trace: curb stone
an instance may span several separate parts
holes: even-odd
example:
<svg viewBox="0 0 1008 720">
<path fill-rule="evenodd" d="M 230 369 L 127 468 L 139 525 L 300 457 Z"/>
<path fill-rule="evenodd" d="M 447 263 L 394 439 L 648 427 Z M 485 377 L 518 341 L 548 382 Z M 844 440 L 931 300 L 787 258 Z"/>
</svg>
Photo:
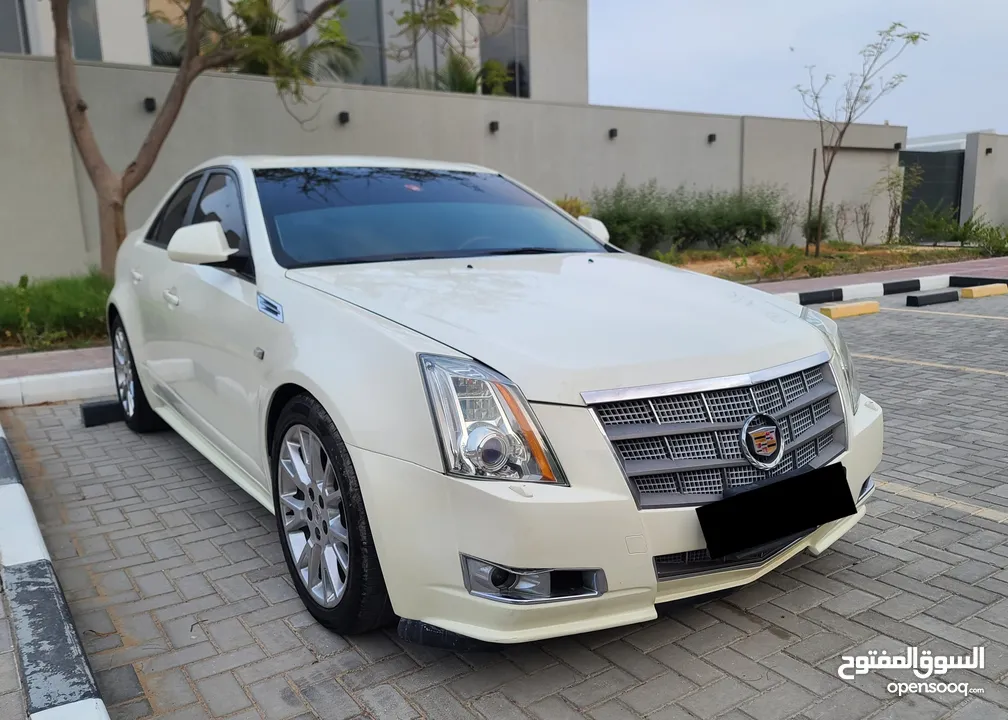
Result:
<svg viewBox="0 0 1008 720">
<path fill-rule="evenodd" d="M 1008 282 L 1003 279 L 966 276 L 935 275 L 912 279 L 851 285 L 835 288 L 798 292 L 777 293 L 778 297 L 803 305 L 840 302 L 880 297 L 895 294 L 966 287 Z"/>
<path fill-rule="evenodd" d="M 29 720 L 110 720 L 101 695 L 23 485 L 20 474 L 3 430 L 0 425 L 0 577 L 9 612 L 15 654 Z"/>
</svg>

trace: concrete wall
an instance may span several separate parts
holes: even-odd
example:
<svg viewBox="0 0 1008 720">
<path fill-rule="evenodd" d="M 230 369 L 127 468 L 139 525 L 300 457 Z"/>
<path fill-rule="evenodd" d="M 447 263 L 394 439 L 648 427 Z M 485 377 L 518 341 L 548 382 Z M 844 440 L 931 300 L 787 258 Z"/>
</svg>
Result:
<svg viewBox="0 0 1008 720">
<path fill-rule="evenodd" d="M 961 221 L 965 221 L 970 215 L 970 210 L 985 215 L 987 221 L 993 224 L 1008 224 L 1008 136 L 991 133 L 970 133 L 967 137 L 964 162 Z M 991 153 L 987 154 L 989 148 Z"/>
<path fill-rule="evenodd" d="M 815 126 L 803 121 L 665 112 L 353 86 L 331 86 L 311 91 L 320 100 L 312 107 L 293 108 L 301 117 L 314 116 L 303 128 L 283 107 L 268 79 L 218 74 L 199 78 L 191 89 L 187 103 L 152 172 L 126 203 L 128 225 L 139 225 L 178 176 L 211 156 L 226 154 L 365 154 L 422 157 L 480 163 L 506 172 L 551 197 L 570 195 L 589 196 L 593 188 L 613 185 L 624 175 L 634 184 L 654 178 L 665 187 L 738 189 L 743 184 L 770 182 L 785 186 L 799 198 L 807 197 L 811 152 L 819 140 Z M 5 171 L 0 173 L 0 283 L 22 274 L 51 275 L 84 269 L 99 258 L 95 196 L 71 144 L 57 91 L 54 64 L 45 58 L 0 57 L 0 98 L 18 98 L 0 105 L 0 153 Z M 172 70 L 84 63 L 78 66 L 81 88 L 98 141 L 112 167 L 122 170 L 131 160 L 154 118 L 142 109 L 143 97 L 163 98 L 174 75 Z M 837 161 L 829 199 L 857 200 L 878 179 L 885 164 L 897 162 L 892 143 L 906 140 L 904 127 L 863 125 L 850 135 L 858 145 L 889 150 L 846 151 Z M 351 123 L 341 128 L 334 118 L 343 110 L 351 112 Z M 498 120 L 500 131 L 491 135 L 487 124 Z M 619 130 L 615 141 L 608 138 L 610 127 Z"/>
<path fill-rule="evenodd" d="M 816 123 L 804 120 L 747 117 L 742 119 L 744 148 L 742 174 L 744 186 L 768 184 L 784 188 L 793 197 L 807 205 L 812 177 L 813 153 L 815 151 L 815 183 L 812 196 L 817 204 L 823 180 L 819 130 Z M 893 167 L 898 166 L 898 154 L 893 145 L 906 141 L 906 127 L 858 125 L 850 128 L 832 169 L 827 188 L 826 201 L 835 205 L 841 201 L 850 206 L 869 201 L 875 221 L 870 242 L 880 242 L 884 233 L 888 204 L 887 197 L 874 186 Z M 848 242 L 858 242 L 851 213 L 850 227 L 845 237 Z M 801 219 L 791 239 L 796 243 L 801 243 Z M 831 237 L 836 233 L 830 228 Z"/>
<path fill-rule="evenodd" d="M 587 104 L 589 98 L 588 75 L 588 0 L 529 0 L 529 45 L 531 98 L 559 102 Z"/>
</svg>

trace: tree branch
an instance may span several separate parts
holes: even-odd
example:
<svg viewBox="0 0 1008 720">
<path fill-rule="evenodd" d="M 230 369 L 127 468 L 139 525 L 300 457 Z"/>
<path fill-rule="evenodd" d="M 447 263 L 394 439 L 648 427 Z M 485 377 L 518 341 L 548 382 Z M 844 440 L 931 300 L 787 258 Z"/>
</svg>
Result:
<svg viewBox="0 0 1008 720">
<path fill-rule="evenodd" d="M 68 6 L 70 0 L 52 0 L 51 5 L 55 31 L 55 60 L 59 89 L 73 140 L 80 154 L 87 173 L 96 190 L 113 186 L 117 178 L 103 156 L 86 113 L 87 105 L 80 93 L 70 37 Z"/>
<path fill-rule="evenodd" d="M 197 63 L 200 44 L 200 17 L 203 10 L 204 0 L 190 0 L 186 16 L 186 30 L 182 61 L 159 112 L 133 161 L 126 169 L 123 175 L 123 191 L 125 197 L 147 177 L 169 133 L 177 118 L 190 85 L 202 70 Z"/>
<path fill-rule="evenodd" d="M 269 42 L 276 44 L 284 44 L 300 36 L 306 32 L 327 12 L 338 6 L 344 0 L 323 0 L 310 11 L 304 13 L 298 22 L 269 37 Z M 201 57 L 198 64 L 200 68 L 199 72 L 226 67 L 234 63 L 241 56 L 241 49 L 222 49 Z"/>
</svg>

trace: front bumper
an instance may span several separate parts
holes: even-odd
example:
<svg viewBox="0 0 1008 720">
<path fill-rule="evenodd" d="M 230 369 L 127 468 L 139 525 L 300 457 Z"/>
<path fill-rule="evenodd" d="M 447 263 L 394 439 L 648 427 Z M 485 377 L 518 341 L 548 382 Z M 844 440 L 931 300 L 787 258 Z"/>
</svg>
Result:
<svg viewBox="0 0 1008 720">
<path fill-rule="evenodd" d="M 569 479 L 571 487 L 459 479 L 361 448 L 350 447 L 390 597 L 397 614 L 476 639 L 499 643 L 514 643 L 597 630 L 656 619 L 655 604 L 730 588 L 752 582 L 806 549 L 818 555 L 856 524 L 865 511 L 862 488 L 882 458 L 883 413 L 876 403 L 864 397 L 858 414 L 848 421 L 849 449 L 836 460 L 844 464 L 853 499 L 859 500 L 857 514 L 822 527 L 761 562 L 658 581 L 654 557 L 705 548 L 702 532 L 693 507 L 638 510 L 622 472 L 587 408 L 532 404 Z M 473 596 L 465 588 L 460 563 L 460 553 L 514 568 L 597 568 L 604 569 L 608 590 L 599 597 L 529 605 L 515 605 Z"/>
</svg>

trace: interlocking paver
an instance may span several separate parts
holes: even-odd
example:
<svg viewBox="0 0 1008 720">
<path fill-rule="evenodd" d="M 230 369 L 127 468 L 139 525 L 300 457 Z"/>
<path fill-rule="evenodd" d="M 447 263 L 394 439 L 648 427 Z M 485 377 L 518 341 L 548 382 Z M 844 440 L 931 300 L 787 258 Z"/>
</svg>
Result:
<svg viewBox="0 0 1008 720">
<path fill-rule="evenodd" d="M 129 717 L 181 720 L 227 714 L 231 718 L 351 718 L 368 712 L 376 717 L 514 718 L 561 717 L 742 720 L 782 718 L 949 717 L 962 720 L 1008 715 L 1008 570 L 1008 527 L 978 509 L 1008 510 L 1008 378 L 858 357 L 862 386 L 886 411 L 886 447 L 876 495 L 863 522 L 821 556 L 800 555 L 753 584 L 720 598 L 663 605 L 655 622 L 463 656 L 404 644 L 391 628 L 356 638 L 342 638 L 320 627 L 304 609 L 285 572 L 272 518 L 171 432 L 137 437 L 118 424 L 84 430 L 72 405 L 24 408 L 0 414 L 24 472 L 26 485 L 88 652 L 116 720 Z M 849 343 L 858 354 L 1008 371 L 1008 361 L 991 333 L 1004 331 L 976 320 L 883 310 L 878 316 L 841 321 Z M 971 697 L 894 696 L 885 689 L 895 671 L 842 680 L 835 674 L 842 654 L 915 645 L 940 654 L 963 652 L 976 643 L 987 647 L 987 668 L 961 676 L 986 692 Z M 6 717 L 15 684 L 8 621 L 0 615 L 0 717 Z M 1008 298 L 984 300 L 987 313 L 1008 315 Z M 888 492 L 886 482 L 914 488 L 919 496 Z M 899 297 L 883 301 L 884 307 L 898 307 Z"/>
</svg>

